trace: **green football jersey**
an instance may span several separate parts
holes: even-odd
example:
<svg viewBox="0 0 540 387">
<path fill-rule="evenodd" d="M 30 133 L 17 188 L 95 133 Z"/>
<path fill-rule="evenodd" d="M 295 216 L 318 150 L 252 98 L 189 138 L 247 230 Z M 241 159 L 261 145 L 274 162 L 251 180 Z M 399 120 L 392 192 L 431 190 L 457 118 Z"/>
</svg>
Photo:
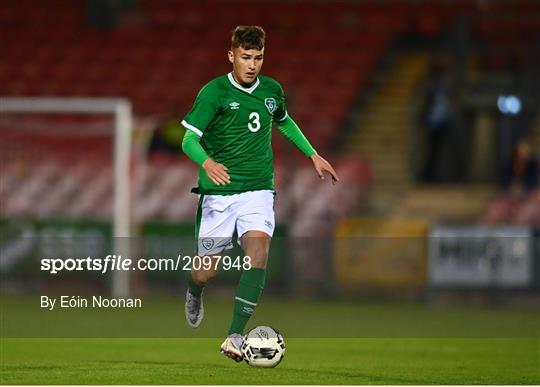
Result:
<svg viewBox="0 0 540 387">
<path fill-rule="evenodd" d="M 255 83 L 250 88 L 245 88 L 236 82 L 231 73 L 212 80 L 201 89 L 190 112 L 186 116 L 182 122 L 185 127 L 202 137 L 201 145 L 213 160 L 226 166 L 230 177 L 230 184 L 216 186 L 201 167 L 199 175 L 199 192 L 203 194 L 220 194 L 224 195 L 264 189 L 274 190 L 274 178 L 273 155 L 271 145 L 271 132 L 273 121 L 284 121 L 287 117 L 284 93 L 279 83 L 271 78 L 259 75 Z"/>
</svg>

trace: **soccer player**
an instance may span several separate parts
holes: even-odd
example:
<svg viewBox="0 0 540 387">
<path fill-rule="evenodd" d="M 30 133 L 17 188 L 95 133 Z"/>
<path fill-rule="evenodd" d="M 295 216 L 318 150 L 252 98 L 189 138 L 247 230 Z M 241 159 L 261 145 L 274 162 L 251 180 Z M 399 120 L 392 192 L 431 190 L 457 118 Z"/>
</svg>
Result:
<svg viewBox="0 0 540 387">
<path fill-rule="evenodd" d="M 200 195 L 196 221 L 196 232 L 198 256 L 211 256 L 216 261 L 226 249 L 232 248 L 232 239 L 235 229 L 245 255 L 250 257 L 251 269 L 242 271 L 235 295 L 233 316 L 228 336 L 221 346 L 221 352 L 238 362 L 242 360 L 243 331 L 258 302 L 265 283 L 265 272 L 271 239 L 274 229 L 274 180 L 273 157 L 271 146 L 271 130 L 273 125 L 311 160 L 318 175 L 323 180 L 325 171 L 331 175 L 333 185 L 340 180 L 332 166 L 315 151 L 286 110 L 284 93 L 279 83 L 269 77 L 259 75 L 263 63 L 265 34 L 260 26 L 238 26 L 233 30 L 231 47 L 227 54 L 232 66 L 232 71 L 211 81 L 201 89 L 191 110 L 181 124 L 187 129 L 182 144 L 183 151 L 201 167 L 197 188 L 192 190 Z M 191 327 L 198 327 L 204 314 L 202 295 L 205 286 L 216 274 L 216 268 L 213 264 L 210 269 L 190 270 L 185 306 L 186 320 Z"/>
</svg>

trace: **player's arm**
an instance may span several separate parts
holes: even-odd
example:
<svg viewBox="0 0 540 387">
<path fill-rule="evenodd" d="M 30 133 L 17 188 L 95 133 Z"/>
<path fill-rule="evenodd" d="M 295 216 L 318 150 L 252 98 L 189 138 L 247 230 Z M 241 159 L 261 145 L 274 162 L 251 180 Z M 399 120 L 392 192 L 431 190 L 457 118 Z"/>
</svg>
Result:
<svg viewBox="0 0 540 387">
<path fill-rule="evenodd" d="M 332 183 L 335 184 L 339 181 L 337 174 L 329 162 L 320 156 L 309 142 L 298 126 L 290 116 L 286 115 L 286 118 L 281 121 L 277 121 L 276 125 L 279 131 L 307 156 L 313 161 L 314 167 L 317 173 L 321 179 L 324 179 L 324 172 L 328 172 L 332 178 Z"/>
<path fill-rule="evenodd" d="M 217 185 L 222 185 L 230 183 L 230 178 L 227 172 L 227 167 L 222 164 L 218 163 L 211 159 L 200 143 L 201 137 L 193 131 L 186 128 L 186 131 L 182 143 L 182 149 L 187 156 L 204 169 L 210 179 Z"/>
<path fill-rule="evenodd" d="M 191 110 L 181 122 L 186 130 L 182 143 L 182 150 L 195 162 L 203 169 L 214 184 L 221 185 L 229 183 L 230 179 L 225 166 L 211 159 L 202 146 L 200 142 L 205 130 L 218 112 L 219 108 L 219 103 L 215 101 L 219 98 L 210 82 L 202 88 L 199 92 Z"/>
</svg>

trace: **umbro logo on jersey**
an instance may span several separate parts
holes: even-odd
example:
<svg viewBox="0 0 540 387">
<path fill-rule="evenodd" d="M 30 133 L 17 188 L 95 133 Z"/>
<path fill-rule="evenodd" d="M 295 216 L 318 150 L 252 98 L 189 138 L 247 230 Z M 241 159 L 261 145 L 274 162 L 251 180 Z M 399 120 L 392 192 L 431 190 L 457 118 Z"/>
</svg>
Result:
<svg viewBox="0 0 540 387">
<path fill-rule="evenodd" d="M 235 110 L 239 109 L 240 104 L 237 102 L 231 102 L 229 105 L 231 110 Z"/>
<path fill-rule="evenodd" d="M 276 102 L 274 98 L 265 98 L 265 104 L 270 114 L 273 114 L 277 107 L 277 106 Z"/>
</svg>

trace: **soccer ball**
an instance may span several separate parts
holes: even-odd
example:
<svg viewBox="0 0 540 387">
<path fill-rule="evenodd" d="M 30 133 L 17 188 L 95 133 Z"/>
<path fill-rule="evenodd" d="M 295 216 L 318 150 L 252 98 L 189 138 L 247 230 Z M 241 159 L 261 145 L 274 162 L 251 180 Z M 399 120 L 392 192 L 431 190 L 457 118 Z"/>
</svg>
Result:
<svg viewBox="0 0 540 387">
<path fill-rule="evenodd" d="M 250 331 L 246 336 L 241 349 L 245 360 L 250 365 L 256 367 L 265 367 L 269 368 L 277 366 L 281 361 L 284 355 L 285 349 L 285 343 L 281 334 L 271 327 L 265 326 L 258 326 Z"/>
</svg>

